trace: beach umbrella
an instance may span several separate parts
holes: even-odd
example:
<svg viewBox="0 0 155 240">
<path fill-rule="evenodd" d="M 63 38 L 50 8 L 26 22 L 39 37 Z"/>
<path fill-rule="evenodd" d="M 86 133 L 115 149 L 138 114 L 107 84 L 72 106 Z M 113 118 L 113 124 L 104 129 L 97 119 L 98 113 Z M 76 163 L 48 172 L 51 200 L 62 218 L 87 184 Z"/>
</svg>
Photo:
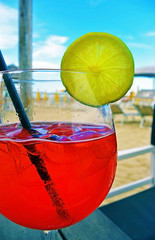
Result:
<svg viewBox="0 0 155 240">
<path fill-rule="evenodd" d="M 153 78 L 153 89 L 155 89 L 155 65 L 151 65 L 153 66 L 146 66 L 141 68 L 137 68 L 135 71 L 135 72 L 134 76 L 137 77 L 148 77 Z"/>
<path fill-rule="evenodd" d="M 37 97 L 36 95 L 37 102 L 40 102 L 41 97 L 40 92 L 41 91 L 37 91 Z"/>
<path fill-rule="evenodd" d="M 54 97 L 54 101 L 55 103 L 59 103 L 60 99 L 59 93 L 56 91 Z"/>
<path fill-rule="evenodd" d="M 43 100 L 46 102 L 48 100 L 48 96 L 46 91 L 45 90 Z"/>
</svg>

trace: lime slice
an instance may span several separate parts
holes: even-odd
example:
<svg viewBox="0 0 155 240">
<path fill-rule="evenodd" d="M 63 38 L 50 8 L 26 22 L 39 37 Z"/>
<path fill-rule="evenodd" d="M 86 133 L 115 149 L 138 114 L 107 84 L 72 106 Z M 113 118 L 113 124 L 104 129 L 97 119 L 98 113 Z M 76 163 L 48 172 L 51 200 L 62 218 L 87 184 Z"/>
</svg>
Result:
<svg viewBox="0 0 155 240">
<path fill-rule="evenodd" d="M 72 71 L 61 71 L 61 77 L 62 81 L 66 89 L 71 96 L 80 102 L 84 104 L 96 107 L 116 101 L 123 97 L 127 92 L 130 88 L 133 82 L 134 70 L 134 63 L 132 55 L 130 51 L 123 41 L 117 37 L 113 35 L 106 33 L 99 32 L 99 33 L 94 32 L 84 35 L 79 38 L 69 46 L 64 55 L 62 59 L 61 65 L 61 69 L 66 69 Z"/>
</svg>

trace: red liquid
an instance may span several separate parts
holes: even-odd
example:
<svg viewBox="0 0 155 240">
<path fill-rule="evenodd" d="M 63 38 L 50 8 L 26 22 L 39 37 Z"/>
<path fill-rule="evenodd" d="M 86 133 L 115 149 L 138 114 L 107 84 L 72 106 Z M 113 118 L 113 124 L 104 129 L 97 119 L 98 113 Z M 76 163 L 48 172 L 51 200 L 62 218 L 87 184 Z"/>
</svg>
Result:
<svg viewBox="0 0 155 240">
<path fill-rule="evenodd" d="M 109 191 L 113 181 L 115 173 L 117 157 L 116 138 L 115 133 L 106 126 L 105 127 L 90 125 L 55 123 L 41 125 L 41 127 L 48 132 L 40 135 L 40 138 L 34 138 L 25 130 L 20 130 L 16 124 L 0 127 L 0 212 L 9 219 L 17 223 L 26 227 L 38 229 L 59 229 L 76 223 L 86 217 L 96 209 L 104 199 Z M 50 140 L 51 136 L 57 137 L 57 140 Z"/>
</svg>

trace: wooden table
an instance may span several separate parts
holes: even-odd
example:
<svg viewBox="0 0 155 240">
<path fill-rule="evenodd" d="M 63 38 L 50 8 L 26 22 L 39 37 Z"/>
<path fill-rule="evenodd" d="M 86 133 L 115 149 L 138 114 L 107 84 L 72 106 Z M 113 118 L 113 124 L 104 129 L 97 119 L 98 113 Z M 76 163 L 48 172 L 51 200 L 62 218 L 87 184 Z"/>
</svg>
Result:
<svg viewBox="0 0 155 240">
<path fill-rule="evenodd" d="M 57 240 L 130 240 L 130 238 L 123 232 L 109 219 L 101 212 L 101 211 L 97 210 L 94 212 L 89 216 L 87 218 L 76 224 L 67 228 L 59 230 L 59 233 L 57 237 Z M 38 230 L 34 230 L 22 227 L 10 221 L 1 215 L 0 216 L 0 240 L 53 240 L 52 237 L 52 231 L 47 234 L 46 234 L 42 231 Z"/>
</svg>

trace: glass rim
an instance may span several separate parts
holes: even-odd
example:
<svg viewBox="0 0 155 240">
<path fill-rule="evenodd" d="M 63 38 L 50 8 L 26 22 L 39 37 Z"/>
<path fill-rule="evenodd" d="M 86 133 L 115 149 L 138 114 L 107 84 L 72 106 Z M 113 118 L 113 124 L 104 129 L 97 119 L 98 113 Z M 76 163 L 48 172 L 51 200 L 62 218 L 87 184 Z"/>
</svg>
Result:
<svg viewBox="0 0 155 240">
<path fill-rule="evenodd" d="M 68 69 L 54 68 L 26 68 L 28 69 L 24 68 L 26 69 L 22 68 L 17 69 L 19 68 L 15 69 L 11 69 L 0 71 L 0 74 L 11 73 L 9 74 L 17 73 L 21 74 L 19 73 L 30 72 L 42 72 L 40 71 L 45 72 L 69 72 L 83 74 L 87 74 L 84 72 L 72 69 Z"/>
</svg>

